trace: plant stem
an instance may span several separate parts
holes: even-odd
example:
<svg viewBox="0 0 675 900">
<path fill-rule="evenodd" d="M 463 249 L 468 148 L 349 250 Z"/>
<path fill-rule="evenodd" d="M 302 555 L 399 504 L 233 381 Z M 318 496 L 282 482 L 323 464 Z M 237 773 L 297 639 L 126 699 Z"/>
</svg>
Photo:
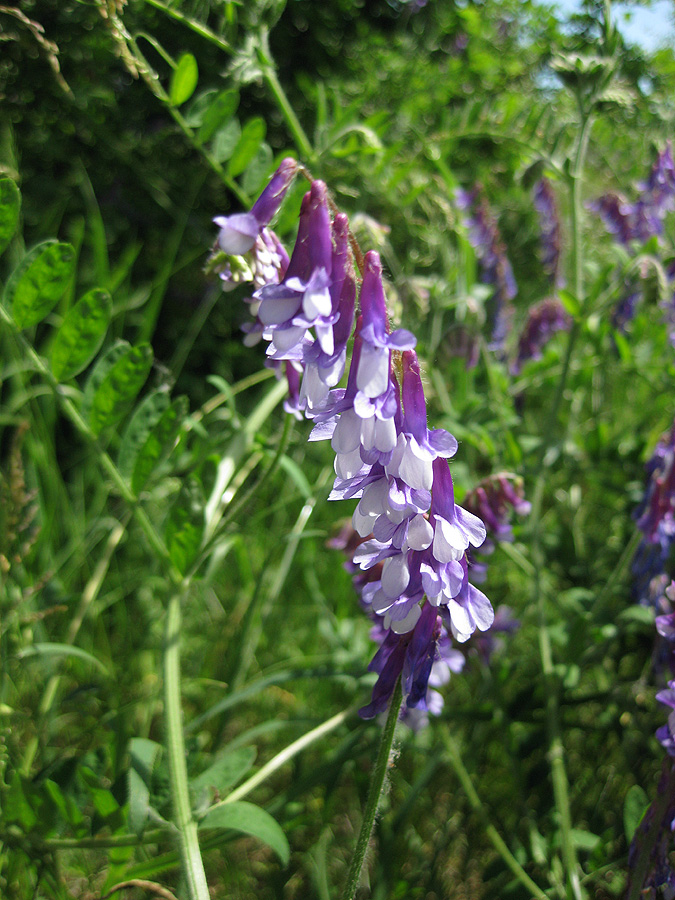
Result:
<svg viewBox="0 0 675 900">
<path fill-rule="evenodd" d="M 263 782 L 274 772 L 310 745 L 338 727 L 344 722 L 356 711 L 353 707 L 334 716 L 300 737 L 271 759 L 252 776 L 231 792 L 227 797 L 213 805 L 206 811 L 205 815 L 216 808 L 236 801 L 247 795 L 256 787 Z"/>
<path fill-rule="evenodd" d="M 581 885 L 576 849 L 573 843 L 568 781 L 565 766 L 559 712 L 559 683 L 555 673 L 547 617 L 546 601 L 542 585 L 542 573 L 545 561 L 541 537 L 544 491 L 546 480 L 546 457 L 556 431 L 557 418 L 566 387 L 574 350 L 587 310 L 584 296 L 582 231 L 581 227 L 583 167 L 592 123 L 592 115 L 584 111 L 579 100 L 581 127 L 570 175 L 570 191 L 571 195 L 570 222 L 572 242 L 572 268 L 575 294 L 581 309 L 570 331 L 562 371 L 547 421 L 537 463 L 537 475 L 533 495 L 530 528 L 534 569 L 533 588 L 533 601 L 538 611 L 539 627 L 539 649 L 546 690 L 546 716 L 549 746 L 549 759 L 555 804 L 558 815 L 564 868 L 566 873 L 568 900 L 581 900 L 585 895 Z"/>
<path fill-rule="evenodd" d="M 398 720 L 402 698 L 401 680 L 399 679 L 394 690 L 386 722 L 383 731 L 380 746 L 372 775 L 363 818 L 345 888 L 341 900 L 353 900 L 359 885 L 360 877 L 374 824 L 389 765 L 396 726 Z"/>
<path fill-rule="evenodd" d="M 144 0 L 147 4 L 160 10 L 170 17 L 184 25 L 206 40 L 215 45 L 228 54 L 232 54 L 234 51 L 231 45 L 201 22 L 183 13 L 174 6 L 170 6 L 160 0 Z"/>
<path fill-rule="evenodd" d="M 182 723 L 180 684 L 180 637 L 182 612 L 181 603 L 187 592 L 188 586 L 186 582 L 181 590 L 173 593 L 170 598 L 167 611 L 164 653 L 164 695 L 166 740 L 169 768 L 169 779 L 174 812 L 174 822 L 177 828 L 181 862 L 190 900 L 210 900 L 209 892 L 198 842 L 197 825 L 192 815 L 189 796 L 185 746 Z"/>
<path fill-rule="evenodd" d="M 449 760 L 466 794 L 472 808 L 479 816 L 489 839 L 510 870 L 526 889 L 538 900 L 548 900 L 547 896 L 543 891 L 527 874 L 517 861 L 500 835 L 490 820 L 489 815 L 476 791 L 470 776 L 463 762 L 459 745 L 446 728 L 442 733 L 443 740 L 448 753 Z"/>
<path fill-rule="evenodd" d="M 308 138 L 287 97 L 277 77 L 274 63 L 269 50 L 266 31 L 261 31 L 258 47 L 258 58 L 262 68 L 263 76 L 285 120 L 294 139 L 297 149 L 306 162 L 311 164 L 315 161 L 316 155 Z"/>
</svg>

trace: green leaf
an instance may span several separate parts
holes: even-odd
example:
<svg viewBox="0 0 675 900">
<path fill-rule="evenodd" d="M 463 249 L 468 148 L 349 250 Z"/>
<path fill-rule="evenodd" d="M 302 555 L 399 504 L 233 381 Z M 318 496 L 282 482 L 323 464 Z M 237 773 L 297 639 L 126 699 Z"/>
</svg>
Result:
<svg viewBox="0 0 675 900">
<path fill-rule="evenodd" d="M 218 162 L 223 162 L 230 158 L 238 143 L 241 135 L 241 128 L 237 119 L 233 119 L 217 131 L 212 143 L 211 153 Z"/>
<path fill-rule="evenodd" d="M 162 417 L 171 407 L 171 400 L 167 390 L 161 388 L 148 395 L 136 409 L 121 439 L 118 466 L 122 474 L 131 481 L 138 458 L 153 430 Z"/>
<path fill-rule="evenodd" d="M 93 289 L 84 295 L 74 306 L 69 309 L 55 337 L 51 351 L 51 368 L 57 380 L 66 380 L 80 373 L 89 363 L 99 350 L 105 336 L 112 314 L 112 302 L 109 292 L 98 289 Z"/>
<path fill-rule="evenodd" d="M 36 656 L 44 657 L 53 656 L 68 656 L 80 659 L 93 665 L 104 673 L 108 673 L 106 666 L 94 656 L 83 649 L 66 644 L 47 642 L 35 643 L 19 651 L 17 655 L 19 659 Z"/>
<path fill-rule="evenodd" d="M 151 368 L 153 359 L 152 349 L 147 342 L 132 348 L 125 340 L 116 344 L 99 360 L 86 386 L 83 401 L 83 410 L 93 432 L 97 435 L 120 420 L 145 383 Z"/>
<path fill-rule="evenodd" d="M 288 842 L 282 829 L 269 813 L 253 804 L 243 801 L 237 801 L 218 806 L 209 811 L 199 824 L 199 829 L 230 829 L 254 836 L 272 848 L 276 853 L 284 866 L 289 862 L 290 850 Z"/>
<path fill-rule="evenodd" d="M 75 263 L 75 251 L 71 245 L 52 240 L 48 240 L 33 248 L 25 257 L 9 278 L 5 288 L 4 299 L 6 307 L 11 309 L 13 317 L 19 328 L 24 329 L 37 324 L 48 315 L 65 291 L 71 278 Z"/>
<path fill-rule="evenodd" d="M 257 750 L 253 747 L 243 747 L 235 751 L 223 753 L 209 768 L 191 780 L 189 786 L 195 809 L 203 812 L 205 808 L 237 782 L 249 771 L 255 760 Z"/>
<path fill-rule="evenodd" d="M 176 67 L 172 75 L 169 92 L 170 103 L 175 106 L 179 106 L 187 101 L 192 95 L 196 88 L 198 80 L 198 66 L 195 57 L 190 53 L 183 53 L 179 59 Z"/>
<path fill-rule="evenodd" d="M 242 133 L 228 164 L 228 173 L 232 178 L 240 175 L 253 161 L 260 146 L 266 135 L 266 125 L 264 119 L 257 117 L 249 120 L 242 129 Z"/>
<path fill-rule="evenodd" d="M 3 820 L 5 824 L 19 824 L 24 832 L 30 831 L 38 822 L 38 817 L 27 797 L 22 778 L 15 769 L 10 776 L 8 787 L 3 796 Z M 31 786 L 29 782 L 25 787 L 30 791 Z"/>
<path fill-rule="evenodd" d="M 171 560 L 181 574 L 185 575 L 195 560 L 201 544 L 204 524 L 203 504 L 197 484 L 193 481 L 183 485 L 176 501 L 173 506 L 168 518 L 165 529 L 165 539 Z"/>
<path fill-rule="evenodd" d="M 198 132 L 198 139 L 203 143 L 209 141 L 223 125 L 227 123 L 235 113 L 239 104 L 239 93 L 235 90 L 226 90 L 219 93 L 209 104 L 202 117 L 201 125 Z"/>
<path fill-rule="evenodd" d="M 156 468 L 170 453 L 173 448 L 176 437 L 188 411 L 188 397 L 178 397 L 173 403 L 162 415 L 154 426 L 140 449 L 136 459 L 131 478 L 132 489 L 136 494 L 143 488 Z"/>
<path fill-rule="evenodd" d="M 627 844 L 629 845 L 641 820 L 649 807 L 649 801 L 645 791 L 639 785 L 634 785 L 629 788 L 626 794 L 623 811 L 623 821 Z"/>
<path fill-rule="evenodd" d="M 134 738 L 130 740 L 129 749 L 131 760 L 127 783 L 129 808 L 129 827 L 135 833 L 140 835 L 145 827 L 150 809 L 150 789 L 152 781 L 152 774 L 161 750 L 161 745 L 151 740 L 143 738 Z"/>
<path fill-rule="evenodd" d="M 579 300 L 570 291 L 561 288 L 558 292 L 559 298 L 568 313 L 573 316 L 578 316 L 581 310 L 581 306 Z"/>
<path fill-rule="evenodd" d="M 0 253 L 2 253 L 8 245 L 16 230 L 18 224 L 21 205 L 21 195 L 15 183 L 11 178 L 4 176 L 0 178 Z"/>
<path fill-rule="evenodd" d="M 65 795 L 57 783 L 49 779 L 45 779 L 42 783 L 45 791 L 64 820 L 68 824 L 77 831 L 79 831 L 79 827 L 83 821 L 84 817 L 73 797 L 69 795 Z"/>
<path fill-rule="evenodd" d="M 259 192 L 267 175 L 271 171 L 273 164 L 273 154 L 272 150 L 267 143 L 263 142 L 260 146 L 255 156 L 250 164 L 245 171 L 242 180 L 242 186 L 244 191 L 251 196 Z"/>
</svg>

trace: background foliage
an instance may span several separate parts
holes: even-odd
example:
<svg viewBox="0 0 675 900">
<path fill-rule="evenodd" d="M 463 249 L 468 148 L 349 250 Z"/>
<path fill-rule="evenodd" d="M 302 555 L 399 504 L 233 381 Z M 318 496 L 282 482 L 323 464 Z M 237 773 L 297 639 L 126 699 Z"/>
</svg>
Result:
<svg viewBox="0 0 675 900">
<path fill-rule="evenodd" d="M 3 323 L 0 414 L 2 619 L 0 646 L 0 894 L 9 898 L 101 896 L 119 881 L 149 878 L 181 891 L 177 854 L 163 824 L 171 817 L 160 674 L 170 568 L 195 576 L 183 603 L 183 706 L 193 803 L 202 812 L 293 740 L 369 695 L 370 630 L 338 553 L 325 547 L 341 512 L 325 502 L 333 476 L 329 448 L 306 442 L 309 425 L 283 423 L 280 392 L 257 351 L 241 345 L 244 291 L 225 294 L 203 268 L 215 235 L 211 218 L 252 201 L 279 160 L 290 152 L 326 181 L 363 245 L 380 250 L 389 272 L 393 317 L 419 336 L 433 424 L 453 431 L 462 447 L 452 470 L 460 497 L 486 475 L 506 470 L 523 475 L 529 496 L 541 467 L 542 421 L 549 417 L 565 357 L 562 335 L 516 376 L 509 369 L 527 309 L 554 290 L 542 269 L 531 184 L 543 170 L 551 177 L 565 223 L 570 213 L 564 164 L 579 127 L 573 97 L 551 65 L 554 55 L 594 53 L 602 30 L 601 3 L 564 25 L 550 8 L 525 0 L 410 3 L 288 0 L 94 3 L 31 1 L 0 9 L 0 170 L 21 189 L 20 225 L 0 260 L 5 302 L 21 332 Z M 629 260 L 585 209 L 586 278 L 595 313 L 585 320 L 543 465 L 546 475 L 540 533 L 576 844 L 589 895 L 609 899 L 625 892 L 627 840 L 622 818 L 631 787 L 640 813 L 655 792 L 663 751 L 652 734 L 665 717 L 654 699 L 653 614 L 635 605 L 628 566 L 647 459 L 672 420 L 673 350 L 657 304 L 659 278 L 646 277 L 646 301 L 625 336 L 613 329 L 609 315 Z M 486 663 L 470 641 L 466 669 L 446 688 L 443 714 L 418 733 L 401 728 L 399 753 L 378 821 L 368 872 L 372 898 L 530 897 L 492 847 L 482 814 L 465 798 L 453 760 L 462 745 L 468 773 L 515 857 L 551 897 L 565 896 L 558 814 L 552 802 L 545 712 L 550 686 L 540 673 L 538 611 L 532 604 L 533 561 L 527 520 L 515 524 L 516 540 L 490 557 L 486 590 L 496 607 L 508 605 L 522 625 Z M 207 873 L 216 897 L 333 897 L 345 876 L 381 726 L 347 718 L 247 794 L 282 827 L 246 808 L 202 833 Z M 631 198 L 672 131 L 675 59 L 670 48 L 648 55 L 617 37 L 613 93 L 602 100 L 590 143 L 583 198 L 621 189 Z M 496 216 L 518 285 L 512 336 L 503 359 L 486 348 L 485 291 L 453 192 L 480 182 Z M 10 276 L 29 249 L 53 237 L 69 248 L 54 303 L 34 319 L 15 303 Z M 92 335 L 68 334 L 69 311 L 87 299 L 99 316 Z M 456 348 L 461 328 L 480 340 L 480 362 L 470 370 Z M 163 540 L 169 558 L 159 559 L 133 510 L 139 506 Z M 294 192 L 276 228 L 290 242 L 301 193 Z M 672 219 L 662 246 L 652 248 L 664 266 L 672 259 Z M 104 453 L 124 476 L 120 483 L 100 462 Z M 221 510 L 212 500 L 221 486 L 231 504 Z M 126 359 L 109 391 L 111 364 Z M 298 118 L 297 129 L 282 104 L 282 94 Z"/>
</svg>

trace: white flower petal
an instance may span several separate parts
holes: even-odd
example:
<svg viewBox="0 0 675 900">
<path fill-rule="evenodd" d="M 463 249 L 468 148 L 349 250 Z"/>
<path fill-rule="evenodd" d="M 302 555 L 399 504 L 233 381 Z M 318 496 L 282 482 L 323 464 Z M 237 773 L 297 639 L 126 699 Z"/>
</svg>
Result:
<svg viewBox="0 0 675 900">
<path fill-rule="evenodd" d="M 396 598 L 400 597 L 408 585 L 410 579 L 410 575 L 407 563 L 407 554 L 398 554 L 384 561 L 381 579 L 382 589 L 389 597 Z"/>
</svg>

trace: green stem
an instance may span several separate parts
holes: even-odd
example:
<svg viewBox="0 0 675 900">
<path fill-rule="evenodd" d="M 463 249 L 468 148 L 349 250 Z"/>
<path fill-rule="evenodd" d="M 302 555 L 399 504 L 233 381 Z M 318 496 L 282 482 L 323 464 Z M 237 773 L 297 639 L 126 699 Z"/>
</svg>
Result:
<svg viewBox="0 0 675 900">
<path fill-rule="evenodd" d="M 262 68 L 263 76 L 280 110 L 286 121 L 300 154 L 308 164 L 315 161 L 316 156 L 311 144 L 285 93 L 282 86 L 277 77 L 275 67 L 269 49 L 266 32 L 262 31 L 258 46 L 258 57 Z"/>
<path fill-rule="evenodd" d="M 626 569 L 629 565 L 644 535 L 637 527 L 627 543 L 617 564 L 611 573 L 609 578 L 596 598 L 593 607 L 593 611 L 595 616 L 601 613 L 606 602 L 610 599 L 616 585 L 623 575 Z"/>
<path fill-rule="evenodd" d="M 252 790 L 267 779 L 270 775 L 313 743 L 343 724 L 356 710 L 352 708 L 339 713 L 305 734 L 289 745 L 271 759 L 252 776 L 235 789 L 225 798 L 209 808 L 207 813 L 218 807 L 237 801 L 249 794 Z"/>
<path fill-rule="evenodd" d="M 574 289 L 581 311 L 570 331 L 561 375 L 547 421 L 537 465 L 537 477 L 533 493 L 530 529 L 534 569 L 533 600 L 538 612 L 539 628 L 539 649 L 546 690 L 546 715 L 552 784 L 560 831 L 563 861 L 566 874 L 568 900 L 581 900 L 585 895 L 581 885 L 576 849 L 573 841 L 568 782 L 565 765 L 559 711 L 559 682 L 555 673 L 547 617 L 546 600 L 541 581 L 545 561 L 541 537 L 544 491 L 547 473 L 545 464 L 548 451 L 553 444 L 558 415 L 566 387 L 574 350 L 587 310 L 583 283 L 582 187 L 584 163 L 593 118 L 583 110 L 580 102 L 581 127 L 570 175 L 571 197 L 570 224 L 572 236 L 572 265 Z"/>
<path fill-rule="evenodd" d="M 202 23 L 181 12 L 178 8 L 169 6 L 160 0 L 144 0 L 149 5 L 160 10 L 170 17 L 184 25 L 200 36 L 228 54 L 232 54 L 234 51 L 231 45 Z"/>
<path fill-rule="evenodd" d="M 171 102 L 161 83 L 158 73 L 153 69 L 141 52 L 135 40 L 127 30 L 121 17 L 106 11 L 106 18 L 109 22 L 111 35 L 120 49 L 122 58 L 133 76 L 140 75 L 152 93 L 164 105 L 191 145 L 203 158 L 229 189 L 245 207 L 251 207 L 251 202 L 247 195 L 203 144 L 176 107 Z M 101 0 L 97 0 L 100 6 Z"/>
<path fill-rule="evenodd" d="M 341 900 L 353 900 L 359 885 L 360 877 L 374 824 L 390 761 L 394 736 L 402 699 L 402 690 L 400 677 L 394 690 L 377 757 L 373 771 L 361 827 L 344 891 Z"/>
<path fill-rule="evenodd" d="M 491 822 L 488 814 L 476 791 L 470 776 L 463 762 L 459 745 L 446 729 L 442 731 L 443 740 L 448 753 L 449 760 L 466 794 L 472 808 L 479 816 L 489 839 L 510 870 L 532 896 L 540 900 L 548 900 L 547 896 L 543 891 L 528 875 L 513 855 L 499 833 Z"/>
<path fill-rule="evenodd" d="M 173 593 L 169 601 L 167 612 L 164 654 L 164 692 L 166 744 L 168 758 L 170 787 L 174 811 L 174 822 L 177 828 L 181 862 L 190 900 L 211 900 L 198 841 L 197 825 L 192 815 L 189 797 L 185 742 L 183 733 L 180 688 L 180 657 L 181 603 L 187 591 L 187 583 L 182 590 Z"/>
</svg>

